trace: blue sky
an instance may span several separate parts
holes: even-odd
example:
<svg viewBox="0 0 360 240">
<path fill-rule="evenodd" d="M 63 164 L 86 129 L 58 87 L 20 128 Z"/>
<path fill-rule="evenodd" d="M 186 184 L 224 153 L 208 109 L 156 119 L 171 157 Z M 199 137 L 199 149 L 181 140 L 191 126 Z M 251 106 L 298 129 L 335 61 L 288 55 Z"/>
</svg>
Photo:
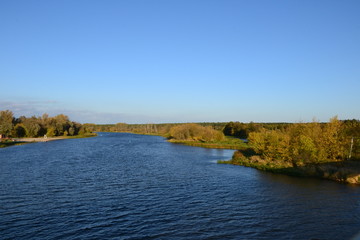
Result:
<svg viewBox="0 0 360 240">
<path fill-rule="evenodd" d="M 18 116 L 40 115 L 45 112 L 51 115 L 63 113 L 78 122 L 109 123 L 125 122 L 136 123 L 234 121 L 250 122 L 287 122 L 310 121 L 315 117 L 322 122 L 337 114 L 340 119 L 360 119 L 360 1 L 304 0 L 281 1 L 203 0 L 138 0 L 106 1 L 77 0 L 47 1 L 0 1 L 0 109 L 10 109 Z"/>
</svg>

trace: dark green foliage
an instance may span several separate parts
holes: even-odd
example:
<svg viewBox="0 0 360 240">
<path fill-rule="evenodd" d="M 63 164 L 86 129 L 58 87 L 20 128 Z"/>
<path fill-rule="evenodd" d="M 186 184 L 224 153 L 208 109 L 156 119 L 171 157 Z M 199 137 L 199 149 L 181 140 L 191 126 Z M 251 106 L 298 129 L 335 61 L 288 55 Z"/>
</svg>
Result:
<svg viewBox="0 0 360 240">
<path fill-rule="evenodd" d="M 12 135 L 16 137 L 25 137 L 26 135 L 26 130 L 24 125 L 20 123 L 16 125 L 14 129 L 14 133 Z"/>
<path fill-rule="evenodd" d="M 248 123 L 234 122 L 228 122 L 223 129 L 223 133 L 227 136 L 232 136 L 237 137 L 243 139 L 247 139 L 250 133 L 253 132 L 257 132 L 261 130 L 262 129 L 266 129 L 271 130 L 280 129 L 278 130 L 284 129 L 291 125 L 290 123 L 256 123 L 252 122 Z"/>
<path fill-rule="evenodd" d="M 246 124 L 238 122 L 229 122 L 224 128 L 223 133 L 228 136 L 233 136 L 245 139 L 248 137 L 249 130 Z"/>
</svg>

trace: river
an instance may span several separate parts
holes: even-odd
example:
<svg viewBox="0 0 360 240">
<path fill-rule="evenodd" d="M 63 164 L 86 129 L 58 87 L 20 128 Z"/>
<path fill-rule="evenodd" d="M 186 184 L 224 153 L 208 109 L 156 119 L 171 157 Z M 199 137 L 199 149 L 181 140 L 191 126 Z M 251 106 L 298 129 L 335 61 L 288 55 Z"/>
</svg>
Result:
<svg viewBox="0 0 360 240">
<path fill-rule="evenodd" d="M 125 133 L 99 133 L 99 137 L 80 139 L 73 139 L 23 145 L 0 149 L 0 239 L 258 239 L 353 239 L 360 230 L 360 187 L 341 184 L 325 180 L 297 178 L 262 172 L 251 168 L 216 163 L 217 160 L 226 160 L 231 158 L 233 150 L 221 150 L 192 147 L 168 143 L 163 137 L 137 135 Z"/>
</svg>

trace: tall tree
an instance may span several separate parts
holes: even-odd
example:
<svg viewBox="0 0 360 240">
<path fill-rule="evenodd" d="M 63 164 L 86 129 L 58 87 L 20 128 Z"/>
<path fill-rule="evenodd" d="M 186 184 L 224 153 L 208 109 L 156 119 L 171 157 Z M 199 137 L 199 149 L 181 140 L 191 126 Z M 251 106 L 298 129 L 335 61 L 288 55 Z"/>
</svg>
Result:
<svg viewBox="0 0 360 240">
<path fill-rule="evenodd" d="M 42 129 L 40 124 L 39 123 L 39 119 L 37 119 L 34 115 L 33 117 L 25 119 L 23 122 L 24 127 L 25 125 L 26 133 L 27 137 L 37 137 L 42 135 Z"/>
<path fill-rule="evenodd" d="M 0 134 L 4 135 L 8 135 L 10 134 L 13 127 L 13 113 L 10 111 L 8 110 L 4 110 L 6 111 L 0 111 Z"/>
</svg>

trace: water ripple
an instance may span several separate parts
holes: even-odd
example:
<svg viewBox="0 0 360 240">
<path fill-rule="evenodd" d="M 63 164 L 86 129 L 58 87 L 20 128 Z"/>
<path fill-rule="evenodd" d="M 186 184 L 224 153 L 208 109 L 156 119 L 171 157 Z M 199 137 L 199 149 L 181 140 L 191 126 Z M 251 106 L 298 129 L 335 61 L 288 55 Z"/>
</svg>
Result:
<svg viewBox="0 0 360 240">
<path fill-rule="evenodd" d="M 160 137 L 125 134 L 102 133 L 100 138 L 78 139 L 18 146 L 0 150 L 0 235 L 2 239 L 308 239 L 349 239 L 358 232 L 360 224 L 360 188 L 320 180 L 294 178 L 260 172 L 250 168 L 236 166 L 213 164 L 220 159 L 230 159 L 233 150 L 214 150 L 170 144 Z"/>
</svg>

